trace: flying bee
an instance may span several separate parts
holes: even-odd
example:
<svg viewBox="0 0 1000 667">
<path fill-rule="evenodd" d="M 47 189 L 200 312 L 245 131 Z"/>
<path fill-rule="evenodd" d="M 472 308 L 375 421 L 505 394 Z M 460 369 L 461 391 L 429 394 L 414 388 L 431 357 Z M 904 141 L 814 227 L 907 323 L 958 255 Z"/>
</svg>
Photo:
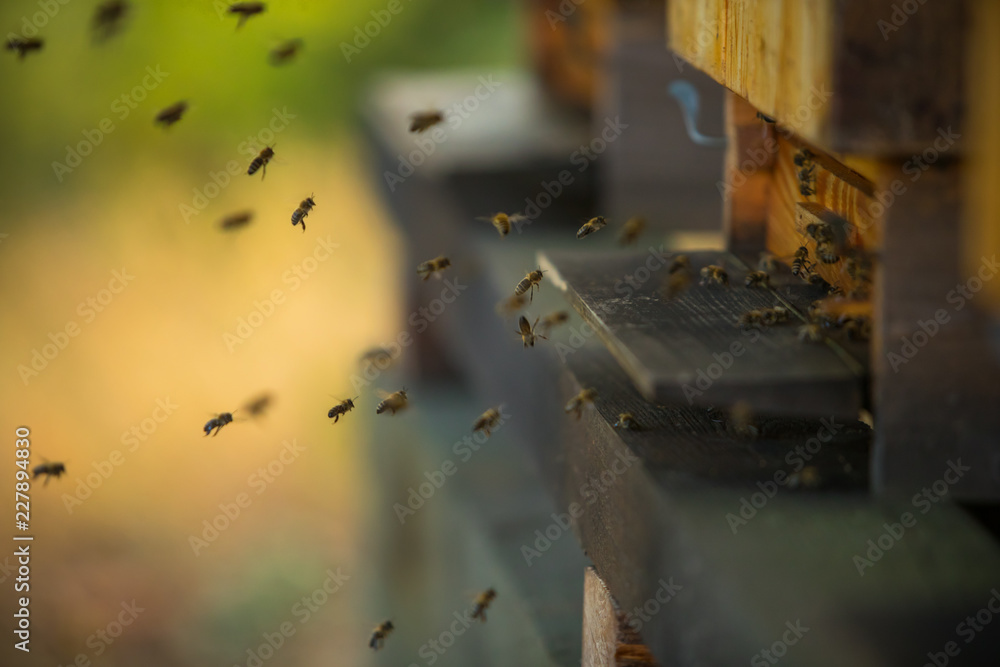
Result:
<svg viewBox="0 0 1000 667">
<path fill-rule="evenodd" d="M 587 389 L 581 389 L 579 394 L 570 399 L 563 411 L 567 413 L 572 413 L 579 420 L 583 412 L 583 408 L 589 403 L 593 404 L 594 400 L 597 399 L 597 390 L 592 387 Z"/>
<path fill-rule="evenodd" d="M 556 326 L 566 323 L 569 319 L 570 315 L 567 311 L 556 311 L 546 316 L 542 319 L 540 328 L 543 332 L 547 333 Z"/>
<path fill-rule="evenodd" d="M 346 399 L 329 409 L 328 414 L 328 418 L 334 419 L 334 424 L 338 422 L 340 417 L 344 415 L 355 407 L 353 399 Z"/>
<path fill-rule="evenodd" d="M 525 316 L 521 314 L 518 324 L 518 329 L 514 332 L 521 336 L 524 348 L 533 347 L 535 343 L 536 339 L 548 340 L 546 336 L 536 332 L 535 327 L 539 321 L 537 317 L 534 324 L 530 324 Z"/>
<path fill-rule="evenodd" d="M 6 44 L 6 49 L 12 51 L 17 51 L 19 59 L 23 59 L 26 55 L 32 51 L 40 51 L 43 47 L 44 43 L 42 39 L 37 38 L 15 37 L 9 38 Z"/>
<path fill-rule="evenodd" d="M 220 431 L 222 427 L 232 422 L 233 422 L 233 414 L 229 412 L 222 413 L 219 413 L 205 424 L 204 429 L 205 437 L 212 433 L 213 437 Z M 212 432 L 214 428 L 214 434 Z"/>
<path fill-rule="evenodd" d="M 476 219 L 490 222 L 498 232 L 501 238 L 505 237 L 510 233 L 511 225 L 518 225 L 529 218 L 521 214 L 510 214 L 499 212 L 490 217 L 480 217 Z"/>
<path fill-rule="evenodd" d="M 168 127 L 179 121 L 188 108 L 188 104 L 184 101 L 180 101 L 160 111 L 155 117 L 155 122 Z"/>
<path fill-rule="evenodd" d="M 639 425 L 632 413 L 620 413 L 618 416 L 618 420 L 613 425 L 612 427 L 623 430 L 639 430 Z"/>
<path fill-rule="evenodd" d="M 382 647 L 386 638 L 394 629 L 394 627 L 391 620 L 386 620 L 375 627 L 371 636 L 369 643 L 369 647 L 376 651 Z"/>
<path fill-rule="evenodd" d="M 761 310 L 754 309 L 745 312 L 741 314 L 738 320 L 738 325 L 743 326 L 748 326 L 752 327 L 763 323 L 763 315 Z"/>
<path fill-rule="evenodd" d="M 227 13 L 239 15 L 237 30 L 252 16 L 263 13 L 267 7 L 264 2 L 236 2 L 228 7 Z"/>
<path fill-rule="evenodd" d="M 591 234 L 603 228 L 607 225 L 607 221 L 605 217 L 601 216 L 597 216 L 585 222 L 583 226 L 581 226 L 576 235 L 578 239 L 582 239 Z"/>
<path fill-rule="evenodd" d="M 410 115 L 411 122 L 409 128 L 409 132 L 414 133 L 421 133 L 440 123 L 444 120 L 444 113 L 437 110 L 423 112 L 417 112 Z"/>
<path fill-rule="evenodd" d="M 766 252 L 761 252 L 758 259 L 757 268 L 760 271 L 768 273 L 774 273 L 777 269 L 777 262 L 775 257 L 773 254 Z"/>
<path fill-rule="evenodd" d="M 393 415 L 398 411 L 406 408 L 408 405 L 407 393 L 405 388 L 390 394 L 385 392 L 379 392 L 379 396 L 383 399 L 376 407 L 376 414 L 381 414 L 387 410 Z"/>
<path fill-rule="evenodd" d="M 804 279 L 813 264 L 808 260 L 809 255 L 808 248 L 805 246 L 800 246 L 793 256 L 793 261 L 791 266 L 793 275 Z"/>
<path fill-rule="evenodd" d="M 439 256 L 435 258 L 419 264 L 416 270 L 417 274 L 425 281 L 429 279 L 431 275 L 439 275 L 441 271 L 445 270 L 451 266 L 450 260 L 444 256 Z"/>
<path fill-rule="evenodd" d="M 674 257 L 668 268 L 668 273 L 671 274 L 681 271 L 690 271 L 690 260 L 688 256 L 684 254 L 679 254 Z"/>
<path fill-rule="evenodd" d="M 702 277 L 701 284 L 709 284 L 713 283 L 725 286 L 729 285 L 728 274 L 725 269 L 717 265 L 707 265 L 701 269 L 700 274 Z"/>
<path fill-rule="evenodd" d="M 284 42 L 272 49 L 269 55 L 271 64 L 275 66 L 279 66 L 290 62 L 297 54 L 303 46 L 303 40 L 295 38 Z"/>
<path fill-rule="evenodd" d="M 503 317 L 509 317 L 514 315 L 521 309 L 527 305 L 523 295 L 514 295 L 498 302 L 495 308 L 497 314 Z"/>
<path fill-rule="evenodd" d="M 374 366 L 380 370 L 385 370 L 393 363 L 394 358 L 391 352 L 385 348 L 379 347 L 375 347 L 364 352 L 360 357 L 359 361 L 363 364 L 370 366 Z"/>
<path fill-rule="evenodd" d="M 685 269 L 675 270 L 668 274 L 664 282 L 663 291 L 668 300 L 673 299 L 689 288 L 692 282 L 692 277 L 690 272 Z"/>
<path fill-rule="evenodd" d="M 816 255 L 823 264 L 833 264 L 840 260 L 840 257 L 837 255 L 834 243 L 825 241 L 816 243 Z"/>
<path fill-rule="evenodd" d="M 244 405 L 242 409 L 247 412 L 253 417 L 262 417 L 270 407 L 273 402 L 273 398 L 269 393 L 264 393 Z"/>
<path fill-rule="evenodd" d="M 799 188 L 801 196 L 810 196 L 816 194 L 815 185 L 816 178 L 815 173 L 815 165 L 810 164 L 806 167 L 804 167 L 797 172 L 797 176 L 799 181 Z"/>
<path fill-rule="evenodd" d="M 128 3 L 123 0 L 108 0 L 98 6 L 94 15 L 93 22 L 93 28 L 98 40 L 102 41 L 108 39 L 120 30 L 124 19 L 128 11 L 129 7 Z"/>
<path fill-rule="evenodd" d="M 304 231 L 306 229 L 304 220 L 315 205 L 315 202 L 312 195 L 300 202 L 299 207 L 295 210 L 291 216 L 291 222 L 293 226 L 301 223 Z"/>
<path fill-rule="evenodd" d="M 44 485 L 47 485 L 52 476 L 58 478 L 67 471 L 63 463 L 55 462 L 45 462 L 34 467 L 32 471 L 34 480 L 40 475 L 45 475 L 45 481 Z"/>
<path fill-rule="evenodd" d="M 219 226 L 222 230 L 229 231 L 245 226 L 252 220 L 254 213 L 248 210 L 231 214 L 225 217 L 219 222 Z"/>
<path fill-rule="evenodd" d="M 540 268 L 528 273 L 516 286 L 514 292 L 515 295 L 522 295 L 530 290 L 530 297 L 529 301 L 533 301 L 533 293 L 536 288 L 539 289 L 544 272 Z"/>
<path fill-rule="evenodd" d="M 253 175 L 256 171 L 261 170 L 262 172 L 262 181 L 266 173 L 266 166 L 274 156 L 274 149 L 270 146 L 265 146 L 252 161 L 249 166 L 247 173 L 249 175 Z"/>
<path fill-rule="evenodd" d="M 745 283 L 746 287 L 759 287 L 768 288 L 770 287 L 769 276 L 766 272 L 760 270 L 751 272 L 746 276 Z"/>
<path fill-rule="evenodd" d="M 491 430 L 497 427 L 501 420 L 501 414 L 502 406 L 498 406 L 487 410 L 478 417 L 475 421 L 472 428 L 473 433 L 482 431 L 488 438 L 491 434 Z"/>
<path fill-rule="evenodd" d="M 814 155 L 809 149 L 801 149 L 795 153 L 793 160 L 794 164 L 799 167 L 805 167 L 812 163 Z"/>
<path fill-rule="evenodd" d="M 646 219 L 640 216 L 636 216 L 628 219 L 623 225 L 618 237 L 618 241 L 621 246 L 630 245 L 635 242 L 646 226 Z"/>
<path fill-rule="evenodd" d="M 490 603 L 496 598 L 496 591 L 492 587 L 477 595 L 474 608 L 471 617 L 480 620 L 480 622 L 486 622 L 486 616 L 485 612 Z"/>
<path fill-rule="evenodd" d="M 816 323 L 809 323 L 801 326 L 798 331 L 798 339 L 801 341 L 806 341 L 815 343 L 823 341 L 823 337 L 821 325 Z"/>
</svg>

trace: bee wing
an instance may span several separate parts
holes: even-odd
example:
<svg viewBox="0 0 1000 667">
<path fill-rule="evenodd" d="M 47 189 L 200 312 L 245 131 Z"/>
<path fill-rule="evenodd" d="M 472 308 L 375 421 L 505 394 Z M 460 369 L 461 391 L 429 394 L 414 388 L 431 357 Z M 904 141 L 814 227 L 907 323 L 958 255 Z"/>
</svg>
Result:
<svg viewBox="0 0 1000 667">
<path fill-rule="evenodd" d="M 381 399 L 385 400 L 392 396 L 392 392 L 388 392 L 384 390 L 380 389 L 376 389 L 376 395 Z"/>
</svg>

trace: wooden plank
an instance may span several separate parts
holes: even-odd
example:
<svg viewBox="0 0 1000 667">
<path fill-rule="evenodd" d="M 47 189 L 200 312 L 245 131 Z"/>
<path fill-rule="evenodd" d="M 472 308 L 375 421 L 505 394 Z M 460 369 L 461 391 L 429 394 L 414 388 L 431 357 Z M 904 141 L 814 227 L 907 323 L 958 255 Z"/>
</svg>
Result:
<svg viewBox="0 0 1000 667">
<path fill-rule="evenodd" d="M 672 300 L 665 300 L 661 288 L 673 253 L 652 248 L 645 253 L 544 253 L 538 263 L 549 272 L 547 278 L 558 287 L 614 354 L 644 396 L 654 401 L 707 405 L 731 405 L 742 400 L 758 411 L 791 414 L 856 416 L 861 405 L 867 361 L 867 347 L 840 337 L 816 344 L 799 341 L 797 323 L 806 321 L 800 313 L 826 292 L 787 274 L 774 274 L 772 290 L 743 287 L 747 268 L 732 254 L 709 252 L 688 254 L 696 281 L 701 267 L 711 264 L 723 264 L 730 273 L 730 287 L 696 284 Z M 746 311 L 777 305 L 786 304 L 794 313 L 789 323 L 760 330 L 737 327 L 738 318 Z"/>
<path fill-rule="evenodd" d="M 581 666 L 586 667 L 653 667 L 657 664 L 649 650 L 642 642 L 637 632 L 629 625 L 627 617 L 619 608 L 610 592 L 593 567 L 587 567 L 584 576 L 583 655 Z"/>
<path fill-rule="evenodd" d="M 728 251 L 750 262 L 766 247 L 766 228 L 774 162 L 777 153 L 776 134 L 773 125 L 762 121 L 757 115 L 757 110 L 739 96 L 731 92 L 726 95 L 726 127 L 727 143 L 723 179 L 720 185 L 720 193 L 724 201 L 723 229 Z"/>
</svg>

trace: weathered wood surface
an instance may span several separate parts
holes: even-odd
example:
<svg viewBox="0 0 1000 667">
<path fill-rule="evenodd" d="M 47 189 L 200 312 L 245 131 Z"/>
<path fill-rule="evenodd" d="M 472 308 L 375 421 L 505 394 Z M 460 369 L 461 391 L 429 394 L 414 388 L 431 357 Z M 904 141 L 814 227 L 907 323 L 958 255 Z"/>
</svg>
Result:
<svg viewBox="0 0 1000 667">
<path fill-rule="evenodd" d="M 673 0 L 668 3 L 669 46 L 682 57 L 780 123 L 827 152 L 875 155 L 896 155 L 923 150 L 937 138 L 939 129 L 950 125 L 962 132 L 965 2 L 919 3 L 911 14 L 904 11 L 897 0 L 815 0 L 808 2 L 761 2 L 753 0 Z"/>
<path fill-rule="evenodd" d="M 655 667 L 656 661 L 630 623 L 629 617 L 622 612 L 610 592 L 593 567 L 587 567 L 584 576 L 583 645 L 581 667 Z"/>
<path fill-rule="evenodd" d="M 645 397 L 659 403 L 678 402 L 690 405 L 732 405 L 742 400 L 755 410 L 781 414 L 856 416 L 862 404 L 867 365 L 867 346 L 848 340 L 839 331 L 819 344 L 799 341 L 798 329 L 808 304 L 826 294 L 820 287 L 806 284 L 788 274 L 775 274 L 772 289 L 747 288 L 742 285 L 748 269 L 729 253 L 689 253 L 695 283 L 672 300 L 665 299 L 662 286 L 674 253 L 656 248 L 643 253 L 546 253 L 538 259 L 552 281 L 604 341 Z M 738 319 L 745 311 L 784 304 L 794 310 L 789 322 L 760 330 L 737 326 Z M 698 285 L 700 268 L 710 264 L 725 265 L 731 285 Z"/>
</svg>

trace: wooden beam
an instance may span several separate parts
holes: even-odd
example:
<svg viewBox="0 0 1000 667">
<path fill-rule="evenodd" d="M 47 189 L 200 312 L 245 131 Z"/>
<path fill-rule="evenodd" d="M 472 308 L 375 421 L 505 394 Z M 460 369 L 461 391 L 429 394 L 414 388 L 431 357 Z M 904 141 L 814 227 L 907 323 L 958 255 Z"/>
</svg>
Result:
<svg viewBox="0 0 1000 667">
<path fill-rule="evenodd" d="M 629 619 L 620 609 L 610 592 L 593 567 L 587 567 L 584 576 L 584 598 L 582 667 L 655 667 L 657 663 L 637 632 L 629 625 Z"/>
</svg>

